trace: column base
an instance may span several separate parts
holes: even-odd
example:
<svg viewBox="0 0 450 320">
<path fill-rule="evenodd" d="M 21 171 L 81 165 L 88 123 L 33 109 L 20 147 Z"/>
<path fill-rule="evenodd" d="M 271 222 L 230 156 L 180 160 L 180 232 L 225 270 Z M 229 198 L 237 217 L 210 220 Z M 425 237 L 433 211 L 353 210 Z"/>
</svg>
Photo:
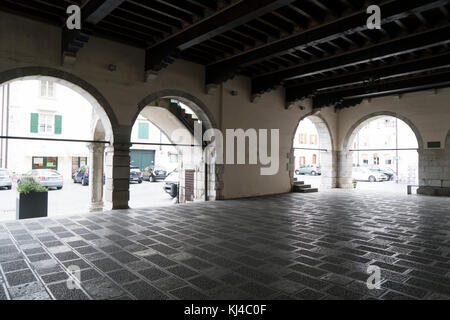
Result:
<svg viewBox="0 0 450 320">
<path fill-rule="evenodd" d="M 104 204 L 103 202 L 100 202 L 96 203 L 91 203 L 89 207 L 89 212 L 100 212 L 104 211 Z"/>
</svg>

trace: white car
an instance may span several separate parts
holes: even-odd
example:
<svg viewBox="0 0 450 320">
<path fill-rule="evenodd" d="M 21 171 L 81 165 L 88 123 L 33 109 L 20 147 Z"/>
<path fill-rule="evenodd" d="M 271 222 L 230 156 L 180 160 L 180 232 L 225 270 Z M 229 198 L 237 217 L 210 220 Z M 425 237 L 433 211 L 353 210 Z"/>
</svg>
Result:
<svg viewBox="0 0 450 320">
<path fill-rule="evenodd" d="M 8 190 L 11 190 L 12 186 L 12 181 L 9 174 L 8 170 L 0 168 L 0 189 L 5 188 Z"/>
<path fill-rule="evenodd" d="M 382 181 L 386 181 L 389 179 L 388 176 L 380 172 L 376 172 L 372 171 L 365 167 L 353 167 L 352 169 L 352 173 L 353 179 L 360 181 L 366 181 L 373 182 Z"/>
</svg>

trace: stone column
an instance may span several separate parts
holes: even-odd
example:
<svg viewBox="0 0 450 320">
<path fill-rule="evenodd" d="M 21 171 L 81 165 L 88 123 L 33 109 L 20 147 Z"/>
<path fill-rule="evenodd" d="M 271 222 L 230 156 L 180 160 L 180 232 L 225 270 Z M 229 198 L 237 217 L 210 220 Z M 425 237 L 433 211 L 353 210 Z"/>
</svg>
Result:
<svg viewBox="0 0 450 320">
<path fill-rule="evenodd" d="M 353 156 L 352 152 L 348 151 L 339 151 L 336 156 L 337 160 L 337 188 L 349 189 L 353 188 L 352 183 L 352 172 Z"/>
<path fill-rule="evenodd" d="M 90 212 L 103 211 L 103 184 L 104 162 L 104 157 L 105 145 L 98 143 L 92 143 L 88 145 L 90 153 L 89 154 L 89 186 L 90 208 Z"/>
<path fill-rule="evenodd" d="M 131 143 L 114 143 L 114 145 L 106 148 L 106 162 L 105 160 L 106 168 L 106 184 L 105 186 L 106 190 L 105 195 L 106 207 L 108 210 L 117 209 L 129 209 L 128 203 L 130 195 L 129 192 L 130 164 L 130 151 Z"/>
<path fill-rule="evenodd" d="M 336 188 L 337 184 L 337 156 L 335 151 L 321 151 L 320 153 L 321 175 L 322 173 L 321 180 L 321 188 L 324 189 Z"/>
</svg>

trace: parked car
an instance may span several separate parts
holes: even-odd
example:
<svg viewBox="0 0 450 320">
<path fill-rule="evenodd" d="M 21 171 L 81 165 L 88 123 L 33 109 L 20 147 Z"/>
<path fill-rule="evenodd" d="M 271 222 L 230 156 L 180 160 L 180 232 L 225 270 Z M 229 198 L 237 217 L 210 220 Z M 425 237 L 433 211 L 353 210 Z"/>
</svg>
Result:
<svg viewBox="0 0 450 320">
<path fill-rule="evenodd" d="M 73 175 L 73 179 L 74 183 L 80 183 L 84 185 L 87 185 L 88 183 L 89 182 L 88 169 L 87 167 L 80 167 Z M 84 180 L 85 180 L 87 181 L 83 181 Z M 86 178 L 85 176 L 86 174 Z M 84 182 L 88 182 L 86 183 Z"/>
<path fill-rule="evenodd" d="M 132 182 L 136 182 L 140 184 L 141 184 L 143 180 L 143 176 L 141 171 L 140 168 L 136 167 L 131 167 L 130 170 L 130 183 Z"/>
<path fill-rule="evenodd" d="M 386 181 L 388 180 L 388 176 L 380 172 L 371 171 L 366 167 L 353 167 L 352 170 L 353 179 L 360 181 L 366 181 L 373 182 L 382 181 Z"/>
<path fill-rule="evenodd" d="M 165 168 L 159 167 L 148 167 L 144 169 L 143 174 L 143 180 L 153 182 L 160 180 L 164 180 L 167 176 L 167 171 Z"/>
<path fill-rule="evenodd" d="M 173 198 L 177 197 L 178 196 L 179 176 L 178 170 L 174 170 L 165 178 L 164 182 L 163 190 L 167 193 Z"/>
<path fill-rule="evenodd" d="M 11 190 L 12 188 L 12 180 L 8 171 L 9 170 L 4 169 L 0 169 L 0 189 L 6 188 L 4 189 Z"/>
<path fill-rule="evenodd" d="M 75 173 L 74 172 L 73 179 L 74 183 L 80 183 L 84 186 L 88 186 L 89 184 L 89 167 L 87 166 L 79 168 Z M 105 183 L 105 173 L 103 173 L 103 183 Z"/>
<path fill-rule="evenodd" d="M 391 181 L 393 181 L 395 177 L 395 172 L 391 168 L 385 167 L 387 168 L 382 168 L 376 165 L 375 165 L 367 167 L 370 168 L 368 169 L 374 172 L 379 172 L 384 174 L 388 176 L 388 180 Z"/>
<path fill-rule="evenodd" d="M 321 175 L 321 167 L 317 165 L 304 165 L 299 168 L 295 170 L 295 174 L 298 175 L 311 175 L 315 176 L 317 175 Z"/>
<path fill-rule="evenodd" d="M 49 188 L 55 188 L 59 190 L 63 189 L 64 180 L 63 176 L 59 172 L 55 170 L 49 169 L 34 169 L 21 176 L 18 181 L 18 185 L 30 178 L 44 187 Z"/>
</svg>

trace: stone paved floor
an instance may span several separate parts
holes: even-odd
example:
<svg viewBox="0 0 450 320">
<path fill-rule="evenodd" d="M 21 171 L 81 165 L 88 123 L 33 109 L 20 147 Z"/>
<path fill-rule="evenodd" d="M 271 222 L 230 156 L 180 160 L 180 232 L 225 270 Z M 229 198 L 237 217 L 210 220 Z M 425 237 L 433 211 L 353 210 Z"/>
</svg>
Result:
<svg viewBox="0 0 450 320">
<path fill-rule="evenodd" d="M 133 210 L 0 224 L 0 299 L 275 299 L 450 299 L 450 199 L 368 193 L 336 190 L 316 194 L 293 194 L 245 200 L 203 203 L 142 210 Z M 381 267 L 383 281 L 379 290 L 368 290 L 366 284 L 368 264 Z M 79 289 L 68 290 L 67 281 L 71 266 L 78 266 L 82 271 Z"/>
</svg>

